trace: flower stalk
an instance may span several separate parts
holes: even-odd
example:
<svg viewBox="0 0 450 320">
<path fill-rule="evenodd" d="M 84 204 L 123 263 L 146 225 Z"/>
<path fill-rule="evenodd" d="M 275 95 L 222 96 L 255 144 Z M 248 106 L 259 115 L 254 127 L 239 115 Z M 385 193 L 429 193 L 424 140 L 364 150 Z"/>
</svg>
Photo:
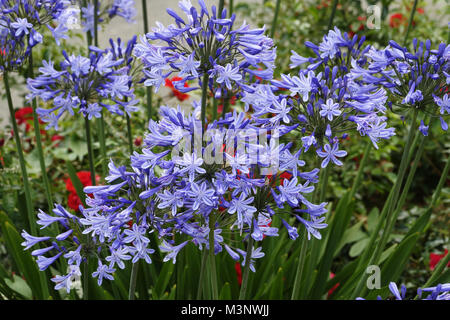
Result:
<svg viewBox="0 0 450 320">
<path fill-rule="evenodd" d="M 147 34 L 149 31 L 148 13 L 147 6 L 147 0 L 142 0 L 143 16 L 144 33 Z M 148 118 L 148 119 L 152 119 L 152 92 L 151 87 L 146 87 L 147 110 Z"/>
<path fill-rule="evenodd" d="M 38 156 L 41 169 L 42 178 L 45 190 L 47 200 L 48 208 L 51 208 L 53 205 L 53 201 L 48 177 L 47 172 L 45 161 L 43 153 L 42 142 L 38 116 L 36 112 L 37 107 L 37 103 L 36 98 L 32 98 L 32 102 L 33 118 L 35 135 L 36 139 L 36 147 L 38 152 Z M 33 54 L 31 49 L 29 59 L 29 77 L 34 79 L 33 62 Z"/>
</svg>

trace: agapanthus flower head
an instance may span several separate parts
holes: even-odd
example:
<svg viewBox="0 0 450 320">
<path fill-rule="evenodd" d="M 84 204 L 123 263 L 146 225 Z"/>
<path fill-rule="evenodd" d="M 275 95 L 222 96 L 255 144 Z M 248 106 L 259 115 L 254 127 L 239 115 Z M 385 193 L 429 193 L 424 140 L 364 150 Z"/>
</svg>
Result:
<svg viewBox="0 0 450 320">
<path fill-rule="evenodd" d="M 82 226 L 80 222 L 80 218 L 72 214 L 56 203 L 51 215 L 39 210 L 37 223 L 43 229 L 55 224 L 57 225 L 61 233 L 53 237 L 48 236 L 44 237 L 36 237 L 29 234 L 25 231 L 22 232 L 24 250 L 27 250 L 39 243 L 44 248 L 33 250 L 30 254 L 38 259 L 36 261 L 41 271 L 45 270 L 59 259 L 65 259 L 69 267 L 69 271 L 67 275 L 61 276 L 57 276 L 51 280 L 55 283 L 55 289 L 60 289 L 64 288 L 69 292 L 73 284 L 72 281 L 81 276 L 80 265 L 86 261 L 87 257 L 95 253 L 95 246 L 88 246 L 86 237 L 80 231 Z"/>
<path fill-rule="evenodd" d="M 65 34 L 68 30 L 66 26 L 66 19 L 64 13 L 71 1 L 66 0 L 46 0 L 42 1 L 26 0 L 20 0 L 16 1 L 8 0 L 2 0 L 0 3 L 0 46 L 3 54 L 0 54 L 0 71 L 4 70 L 10 71 L 21 65 L 27 58 L 32 48 L 38 44 L 43 42 L 43 37 L 40 31 L 43 26 L 47 26 L 52 32 L 53 36 L 58 44 L 60 39 L 65 38 Z"/>
<path fill-rule="evenodd" d="M 363 49 L 364 39 L 357 41 L 358 36 L 354 35 L 352 39 L 335 28 L 324 39 L 322 43 L 318 46 L 310 42 L 305 44 L 315 52 L 316 57 L 304 58 L 293 52 L 291 67 L 303 66 L 297 75 L 292 76 L 283 74 L 280 80 L 273 80 L 271 85 L 258 84 L 253 86 L 254 92 L 246 92 L 243 100 L 255 110 L 255 121 L 261 125 L 268 128 L 275 125 L 284 126 L 286 131 L 297 130 L 303 135 L 301 139 L 305 152 L 312 147 L 317 150 L 318 154 L 338 165 L 343 164 L 334 157 L 328 158 L 324 153 L 338 148 L 338 139 L 351 130 L 356 130 L 362 135 L 367 135 L 371 140 L 376 148 L 379 139 L 386 139 L 394 135 L 394 129 L 386 127 L 386 119 L 383 115 L 386 110 L 387 95 L 385 90 L 377 86 L 353 79 L 350 74 L 351 64 L 362 67 L 367 62 L 363 55 L 367 51 L 367 47 Z M 344 156 L 343 150 L 338 156 Z M 324 161 L 326 166 L 330 161 Z"/>
<path fill-rule="evenodd" d="M 446 283 L 442 284 L 438 284 L 437 286 L 425 288 L 419 288 L 417 291 L 417 298 L 424 300 L 450 300 L 450 283 Z M 390 282 L 388 288 L 391 293 L 394 300 L 404 300 L 408 299 L 407 294 L 407 288 L 403 285 L 399 288 L 395 282 Z M 380 296 L 376 299 L 381 300 L 384 299 Z M 360 297 L 356 300 L 365 300 Z M 414 298 L 414 295 L 409 298 L 412 299 Z"/>
<path fill-rule="evenodd" d="M 94 10 L 95 6 L 95 1 L 97 1 L 98 5 L 98 26 L 100 29 L 100 24 L 107 21 L 112 19 L 117 16 L 123 18 L 129 23 L 135 23 L 135 18 L 137 13 L 134 0 L 92 0 L 85 1 L 79 0 L 81 10 L 82 24 L 85 32 L 89 32 L 93 38 L 94 36 L 95 14 Z"/>
<path fill-rule="evenodd" d="M 221 232 L 235 232 L 244 239 L 251 237 L 258 242 L 269 236 L 273 237 L 278 235 L 278 229 L 270 226 L 277 207 L 290 206 L 296 209 L 295 213 L 317 218 L 326 212 L 325 203 L 317 206 L 307 201 L 306 195 L 314 190 L 313 184 L 317 182 L 318 169 L 305 173 L 299 168 L 306 164 L 300 159 L 302 151 L 290 151 L 291 145 L 278 145 L 276 135 L 268 134 L 265 129 L 261 130 L 243 113 L 228 114 L 224 118 L 209 125 L 203 138 L 197 139 L 197 135 L 201 135 L 201 121 L 196 117 L 197 111 L 187 116 L 180 108 L 176 109 L 161 107 L 160 122 L 150 121 L 149 133 L 145 136 L 143 153 L 135 153 L 131 158 L 133 171 L 148 175 L 146 189 L 142 191 L 140 198 L 154 201 L 154 208 L 169 210 L 164 216 L 155 217 L 152 221 L 166 221 L 174 227 L 167 227 L 171 233 L 184 233 L 201 249 L 209 246 L 210 227 L 209 221 L 214 215 L 215 253 L 222 252 L 223 246 L 233 259 L 239 259 L 238 250 L 235 246 L 224 242 Z M 295 222 L 305 225 L 311 233 L 320 238 L 315 227 L 323 227 L 327 225 L 309 225 L 309 219 Z M 269 140 L 263 141 L 262 136 Z M 163 147 L 166 151 L 161 153 Z"/>
<path fill-rule="evenodd" d="M 141 41 L 135 50 L 135 55 L 144 63 L 145 85 L 154 87 L 156 92 L 169 76 L 177 75 L 182 79 L 174 83 L 176 89 L 182 92 L 198 89 L 201 85 L 205 75 L 210 89 L 216 98 L 233 96 L 236 89 L 245 90 L 247 82 L 268 80 L 272 78 L 276 52 L 271 39 L 264 35 L 266 28 L 252 29 L 244 22 L 241 27 L 236 27 L 234 13 L 230 18 L 226 18 L 226 9 L 219 13 L 214 5 L 209 10 L 203 0 L 198 1 L 200 8 L 195 7 L 188 1 L 179 1 L 179 6 L 186 16 L 184 19 L 172 10 L 167 8 L 167 13 L 175 19 L 175 23 L 166 27 L 158 22 L 153 31 L 141 37 Z M 200 86 L 185 88 L 185 82 L 196 80 Z"/>
<path fill-rule="evenodd" d="M 379 50 L 372 48 L 365 54 L 369 64 L 364 68 L 356 67 L 352 72 L 353 78 L 361 78 L 364 82 L 386 88 L 392 94 L 392 111 L 404 114 L 417 110 L 421 113 L 440 119 L 442 129 L 447 131 L 448 125 L 445 120 L 450 113 L 448 86 L 450 82 L 450 45 L 441 42 L 436 49 L 432 49 L 431 41 L 419 42 L 414 38 L 412 45 L 412 51 L 391 40 L 386 48 Z M 423 125 L 420 130 L 424 135 L 428 134 Z"/>
<path fill-rule="evenodd" d="M 39 70 L 41 74 L 34 79 L 28 79 L 29 98 L 41 97 L 44 102 L 52 101 L 52 107 L 48 109 L 44 108 L 38 108 L 37 113 L 43 121 L 48 123 L 47 129 L 53 127 L 57 129 L 59 120 L 66 112 L 74 116 L 74 109 L 89 119 L 100 117 L 103 108 L 114 114 L 123 115 L 137 110 L 136 105 L 139 101 L 135 99 L 134 90 L 131 85 L 133 77 L 126 72 L 129 70 L 124 58 L 120 58 L 107 50 L 103 51 L 92 48 L 89 57 L 70 55 L 63 51 L 64 60 L 60 63 L 60 70 L 55 69 L 54 61 L 43 61 L 43 66 Z"/>
</svg>

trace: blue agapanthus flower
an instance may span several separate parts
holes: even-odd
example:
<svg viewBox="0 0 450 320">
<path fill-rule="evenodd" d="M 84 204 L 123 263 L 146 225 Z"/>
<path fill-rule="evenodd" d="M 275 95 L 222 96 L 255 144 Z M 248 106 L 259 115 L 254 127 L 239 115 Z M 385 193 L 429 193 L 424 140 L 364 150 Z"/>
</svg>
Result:
<svg viewBox="0 0 450 320">
<path fill-rule="evenodd" d="M 87 257 L 94 253 L 94 250 L 85 245 L 87 242 L 84 235 L 80 233 L 80 227 L 82 227 L 80 220 L 77 216 L 72 214 L 59 205 L 55 205 L 52 216 L 39 209 L 37 224 L 41 226 L 42 230 L 56 223 L 63 231 L 58 235 L 54 237 L 47 236 L 45 237 L 37 237 L 30 235 L 24 230 L 21 234 L 24 240 L 22 244 L 26 251 L 37 244 L 44 244 L 49 245 L 41 249 L 37 249 L 31 252 L 32 256 L 36 257 L 36 261 L 40 270 L 43 271 L 50 267 L 53 263 L 59 259 L 66 259 L 68 266 L 68 273 L 65 275 L 59 275 L 51 279 L 55 284 L 55 289 L 65 289 L 68 293 L 73 286 L 73 281 L 81 276 L 80 264 L 87 261 Z"/>
<path fill-rule="evenodd" d="M 173 83 L 175 88 L 182 92 L 198 89 L 201 85 L 205 74 L 210 89 L 216 98 L 231 97 L 242 90 L 246 90 L 246 84 L 250 82 L 272 79 L 276 52 L 272 40 L 264 35 L 265 28 L 253 29 L 245 23 L 238 28 L 235 24 L 235 14 L 226 19 L 226 9 L 219 14 L 215 6 L 208 10 L 203 0 L 198 1 L 200 8 L 193 7 L 189 0 L 179 1 L 179 6 L 186 16 L 184 19 L 172 10 L 167 8 L 167 13 L 175 19 L 175 23 L 166 27 L 160 23 L 149 33 L 141 38 L 140 44 L 136 46 L 135 55 L 144 63 L 145 85 L 154 87 L 155 93 L 171 74 L 175 73 L 183 79 Z M 198 81 L 200 86 L 184 87 L 186 81 Z"/>
<path fill-rule="evenodd" d="M 71 2 L 67 0 L 45 0 L 41 1 L 21 0 L 16 1 L 6 0 L 0 1 L 0 47 L 2 51 L 0 55 L 0 71 L 4 70 L 9 71 L 14 69 L 21 65 L 27 58 L 30 53 L 32 48 L 38 44 L 43 42 L 43 35 L 40 33 L 43 26 L 47 26 L 52 32 L 55 41 L 59 44 L 61 39 L 65 38 L 68 30 L 66 25 L 68 17 L 66 11 Z"/>
<path fill-rule="evenodd" d="M 448 86 L 450 82 L 450 45 L 441 42 L 436 49 L 431 49 L 431 41 L 419 42 L 414 38 L 411 51 L 401 46 L 394 41 L 390 41 L 388 46 L 384 49 L 378 50 L 372 48 L 364 54 L 368 62 L 366 66 L 353 65 L 352 74 L 354 79 L 361 78 L 364 82 L 387 88 L 392 94 L 392 111 L 403 113 L 413 110 L 417 110 L 432 117 L 440 119 L 441 127 L 445 132 L 449 127 L 445 119 L 449 116 L 450 112 Z M 421 132 L 427 136 L 427 132 L 422 125 Z"/>
<path fill-rule="evenodd" d="M 52 216 L 40 211 L 38 224 L 46 227 L 58 222 L 65 230 L 56 237 L 57 241 L 70 241 L 73 245 L 53 245 L 42 251 L 37 252 L 39 266 L 43 270 L 60 258 L 68 259 L 69 273 L 55 278 L 57 288 L 70 289 L 70 281 L 80 275 L 79 265 L 84 261 L 87 254 L 94 252 L 98 260 L 98 267 L 92 276 L 101 284 L 104 279 L 113 279 L 115 268 L 125 268 L 127 263 L 137 263 L 140 259 L 150 264 L 157 245 L 164 256 L 163 261 L 176 263 L 177 254 L 190 243 L 202 250 L 209 249 L 211 235 L 213 239 L 215 255 L 224 250 L 235 260 L 241 260 L 245 264 L 247 250 L 243 250 L 244 242 L 252 238 L 255 242 L 250 259 L 251 269 L 255 271 L 254 260 L 265 256 L 259 243 L 266 237 L 275 237 L 279 235 L 279 229 L 270 225 L 274 219 L 281 219 L 293 241 L 298 237 L 297 228 L 304 226 L 310 236 L 321 238 L 320 229 L 325 228 L 324 217 L 327 203 L 313 204 L 307 199 L 314 189 L 314 184 L 318 182 L 318 168 L 306 173 L 301 168 L 306 164 L 301 158 L 303 150 L 293 150 L 292 144 L 277 144 L 276 128 L 262 130 L 243 113 L 227 114 L 224 119 L 211 123 L 205 131 L 205 144 L 196 138 L 202 133 L 198 112 L 200 107 L 198 103 L 194 103 L 194 113 L 186 115 L 180 108 L 174 109 L 162 106 L 160 110 L 160 122 L 151 120 L 142 151 L 133 153 L 129 166 L 118 166 L 111 160 L 106 185 L 85 187 L 87 207 L 80 206 L 81 218 L 76 217 L 57 205 Z M 36 237 L 24 233 L 24 245 L 27 249 L 38 243 L 53 241 L 48 237 Z M 76 62 L 76 71 L 81 75 L 89 69 L 82 62 Z M 229 242 L 223 234 L 231 234 L 242 241 Z M 275 208 L 293 208 L 276 215 Z M 151 241 L 151 233 L 158 239 L 158 244 Z M 184 235 L 181 242 L 179 235 Z"/>
<path fill-rule="evenodd" d="M 450 283 L 446 283 L 444 284 L 438 284 L 437 286 L 426 288 L 419 288 L 417 291 L 417 295 L 419 299 L 426 300 L 450 300 Z M 395 282 L 390 282 L 389 286 L 388 286 L 394 300 L 406 300 L 407 289 L 403 284 L 400 289 L 400 290 Z M 378 296 L 377 299 L 382 300 L 382 296 Z M 366 300 L 360 297 L 356 300 Z"/>
<path fill-rule="evenodd" d="M 379 139 L 387 139 L 395 134 L 393 128 L 387 128 L 386 118 L 384 114 L 386 110 L 387 97 L 385 89 L 373 84 L 367 84 L 353 78 L 350 72 L 352 63 L 362 67 L 367 63 L 363 53 L 369 51 L 368 47 L 363 48 L 364 38 L 358 41 L 358 36 L 350 37 L 336 28 L 327 34 L 319 46 L 307 41 L 306 45 L 314 51 L 315 57 L 305 58 L 293 52 L 291 68 L 302 67 L 297 75 L 281 75 L 281 80 L 273 80 L 271 85 L 259 84 L 252 86 L 253 91 L 247 90 L 242 100 L 254 110 L 255 121 L 264 127 L 281 126 L 287 131 L 297 130 L 303 135 L 301 139 L 305 152 L 314 146 L 319 156 L 325 158 L 321 167 L 327 166 L 330 161 L 337 165 L 342 165 L 341 161 L 336 158 L 346 156 L 346 151 L 339 151 L 339 138 L 356 129 L 362 135 L 368 135 L 376 149 Z"/>
<path fill-rule="evenodd" d="M 89 57 L 69 55 L 64 51 L 62 52 L 65 60 L 60 63 L 60 70 L 56 69 L 53 60 L 43 61 L 43 66 L 39 69 L 40 75 L 33 79 L 28 79 L 29 98 L 40 97 L 45 102 L 52 102 L 51 108 L 38 108 L 37 113 L 43 121 L 48 123 L 47 129 L 53 127 L 58 130 L 58 120 L 66 113 L 74 115 L 74 109 L 88 119 L 101 117 L 101 111 L 105 109 L 114 114 L 123 115 L 137 110 L 137 103 L 132 86 L 132 76 L 128 74 L 129 66 L 126 60 L 110 50 L 99 50 L 91 47 L 92 52 Z"/>
</svg>

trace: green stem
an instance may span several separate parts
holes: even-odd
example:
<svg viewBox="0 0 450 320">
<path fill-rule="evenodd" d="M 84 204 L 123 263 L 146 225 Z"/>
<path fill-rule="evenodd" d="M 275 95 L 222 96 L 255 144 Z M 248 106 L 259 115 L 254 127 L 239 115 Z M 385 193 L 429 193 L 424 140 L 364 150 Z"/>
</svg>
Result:
<svg viewBox="0 0 450 320">
<path fill-rule="evenodd" d="M 98 21 L 99 17 L 98 16 L 99 3 L 98 1 L 100 0 L 94 0 L 94 44 L 97 48 L 98 46 Z"/>
<path fill-rule="evenodd" d="M 144 32 L 146 35 L 149 31 L 148 13 L 147 8 L 147 0 L 142 0 L 143 16 Z M 152 119 L 152 94 L 151 87 L 146 87 L 147 110 L 149 120 Z"/>
<path fill-rule="evenodd" d="M 231 17 L 234 11 L 234 2 L 233 0 L 229 0 L 229 17 Z"/>
<path fill-rule="evenodd" d="M 209 76 L 207 72 L 205 72 L 203 76 L 202 85 L 202 92 L 201 111 L 202 131 L 202 135 L 206 128 L 205 129 L 206 122 L 206 111 L 207 103 L 208 83 L 208 78 Z"/>
<path fill-rule="evenodd" d="M 246 298 L 248 283 L 249 274 L 250 270 L 251 256 L 253 252 L 253 246 L 254 240 L 251 235 L 251 233 L 250 232 L 246 256 L 246 261 L 243 274 L 241 288 L 239 296 L 239 300 L 245 300 Z"/>
<path fill-rule="evenodd" d="M 131 121 L 130 117 L 127 112 L 126 115 L 127 126 L 128 136 L 128 140 L 130 155 L 133 153 L 133 149 L 132 132 Z"/>
<path fill-rule="evenodd" d="M 413 140 L 417 132 L 417 125 L 416 121 L 417 119 L 418 111 L 416 108 L 414 111 L 410 129 L 408 135 L 406 144 L 403 152 L 399 170 L 396 180 L 382 211 L 379 222 L 376 229 L 372 235 L 366 250 L 367 254 L 363 257 L 366 258 L 368 254 L 373 253 L 367 265 L 373 265 L 378 258 L 377 256 L 381 250 L 380 248 L 384 238 L 390 236 L 387 233 L 388 223 L 392 218 L 393 210 L 396 204 L 406 171 L 408 164 L 408 159 L 412 151 Z M 364 272 L 353 294 L 353 298 L 359 296 L 363 288 L 367 274 Z M 381 241 L 376 248 L 372 247 L 380 229 L 384 221 L 386 221 L 386 227 L 383 232 Z M 361 259 L 360 264 L 361 266 L 367 259 Z"/>
<path fill-rule="evenodd" d="M 89 56 L 89 47 L 92 43 L 92 37 L 90 32 L 88 31 L 86 32 L 87 48 L 87 53 Z M 80 9 L 84 8 L 87 8 L 88 4 L 88 2 L 87 0 L 83 0 L 82 3 L 82 7 L 81 5 Z"/>
<path fill-rule="evenodd" d="M 218 100 L 214 98 L 213 101 L 213 120 L 217 120 L 218 110 Z"/>
<path fill-rule="evenodd" d="M 135 299 L 135 295 L 137 279 L 139 267 L 139 259 L 137 262 L 133 264 L 130 279 L 129 293 L 128 296 L 129 300 L 133 300 Z"/>
<path fill-rule="evenodd" d="M 214 234 L 215 226 L 215 217 L 213 212 L 210 213 L 209 222 L 209 230 L 210 228 L 209 237 L 209 259 L 210 271 L 212 294 L 212 299 L 217 301 L 218 297 L 218 293 L 217 276 L 215 256 L 215 232 Z"/>
<path fill-rule="evenodd" d="M 46 167 L 45 161 L 43 153 L 42 142 L 40 130 L 39 120 L 36 111 L 37 107 L 37 103 L 36 98 L 32 98 L 32 103 L 34 128 L 36 139 L 36 147 L 38 151 L 38 155 L 40 164 L 42 177 L 47 199 L 48 207 L 50 210 L 53 206 L 53 201 L 48 177 Z M 29 77 L 34 79 L 33 62 L 33 53 L 31 49 L 29 59 Z"/>
<path fill-rule="evenodd" d="M 86 116 L 85 119 L 85 127 L 86 137 L 88 156 L 89 161 L 91 176 L 91 181 L 93 186 L 97 185 L 96 184 L 95 173 L 94 159 L 93 152 L 92 140 L 91 133 L 90 122 Z"/>
<path fill-rule="evenodd" d="M 413 5 L 412 12 L 411 12 L 409 21 L 403 44 L 405 46 L 408 39 L 409 34 L 412 26 L 413 19 L 415 14 L 418 1 L 419 0 L 415 0 Z"/>
<path fill-rule="evenodd" d="M 225 119 L 226 113 L 227 113 L 229 108 L 229 104 L 230 102 L 228 97 L 225 97 L 223 100 L 222 117 L 224 119 Z"/>
<path fill-rule="evenodd" d="M 86 261 L 83 267 L 83 299 L 85 300 L 89 300 L 89 258 L 86 258 Z"/>
<path fill-rule="evenodd" d="M 329 164 L 324 170 L 324 175 L 323 173 L 322 181 L 318 183 L 320 183 L 320 192 L 319 203 L 321 203 L 325 201 L 326 193 L 328 185 L 329 179 L 330 170 L 331 164 Z"/>
<path fill-rule="evenodd" d="M 105 135 L 104 114 L 103 109 L 101 112 L 101 117 L 96 120 L 97 121 L 97 125 L 99 129 L 98 131 L 98 135 L 100 146 L 101 164 L 103 177 L 107 177 L 107 161 L 106 148 Z"/>
<path fill-rule="evenodd" d="M 217 14 L 220 19 L 221 17 L 221 15 L 224 8 L 224 0 L 219 0 L 219 4 Z"/>
<path fill-rule="evenodd" d="M 204 277 L 206 266 L 208 258 L 208 253 L 206 249 L 204 249 L 202 253 L 201 267 L 200 271 L 198 288 L 197 293 L 197 300 L 200 300 L 202 296 L 202 293 Z"/>
<path fill-rule="evenodd" d="M 329 21 L 328 26 L 328 30 L 330 30 L 331 29 L 333 25 L 333 21 L 335 16 L 338 3 L 338 0 L 334 0 L 332 6 L 332 11 Z"/>
<path fill-rule="evenodd" d="M 26 202 L 28 221 L 29 226 L 30 230 L 33 235 L 37 235 L 37 231 L 36 226 L 34 212 L 33 214 L 34 209 L 32 204 L 31 191 L 29 183 L 27 170 L 21 142 L 18 127 L 15 118 L 15 114 L 11 94 L 9 82 L 9 76 L 8 71 L 4 71 L 3 77 L 5 88 L 8 105 L 12 124 L 13 128 L 13 132 L 17 149 L 23 182 L 24 186 L 24 190 Z"/>
<path fill-rule="evenodd" d="M 274 16 L 272 23 L 271 34 L 270 32 L 270 37 L 273 38 L 275 33 L 278 17 L 279 11 L 281 0 L 277 0 L 276 5 Z"/>
</svg>

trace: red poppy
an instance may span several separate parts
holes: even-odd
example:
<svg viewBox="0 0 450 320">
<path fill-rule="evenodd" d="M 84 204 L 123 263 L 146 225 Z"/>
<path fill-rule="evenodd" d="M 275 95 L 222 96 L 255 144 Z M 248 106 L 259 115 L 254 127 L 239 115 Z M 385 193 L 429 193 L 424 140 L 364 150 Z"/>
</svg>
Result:
<svg viewBox="0 0 450 320">
<path fill-rule="evenodd" d="M 170 88 L 172 90 L 172 94 L 180 101 L 184 101 L 188 99 L 190 97 L 188 94 L 180 92 L 179 90 L 175 89 L 173 82 L 182 80 L 182 78 L 176 76 L 170 79 L 165 79 L 165 86 Z M 185 88 L 189 87 L 187 82 L 185 82 L 184 85 Z"/>
<path fill-rule="evenodd" d="M 402 25 L 407 25 L 407 19 L 404 15 L 400 13 L 397 13 L 390 16 L 389 23 L 390 27 L 395 28 L 397 28 L 401 26 Z"/>
<path fill-rule="evenodd" d="M 445 251 L 443 254 L 440 254 L 430 253 L 430 263 L 429 261 L 430 270 L 433 271 L 438 263 L 443 258 L 448 254 L 448 250 L 446 248 Z M 450 261 L 447 265 L 447 267 L 450 267 Z"/>
</svg>

